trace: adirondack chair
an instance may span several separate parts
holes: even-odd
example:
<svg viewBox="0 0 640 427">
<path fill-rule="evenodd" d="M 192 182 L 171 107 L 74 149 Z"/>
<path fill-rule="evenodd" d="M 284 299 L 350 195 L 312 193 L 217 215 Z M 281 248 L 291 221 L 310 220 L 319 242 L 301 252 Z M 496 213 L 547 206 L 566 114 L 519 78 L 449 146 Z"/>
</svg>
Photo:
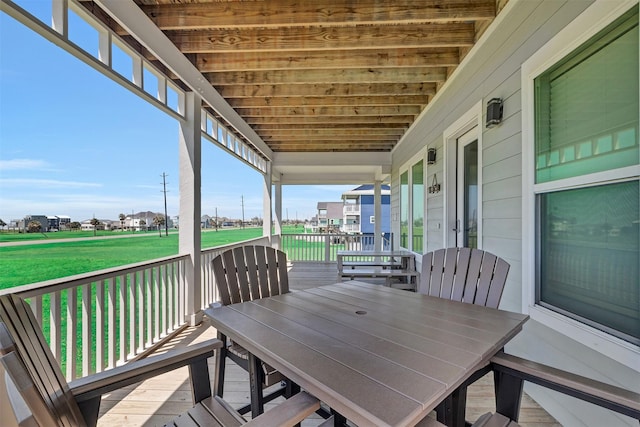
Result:
<svg viewBox="0 0 640 427">
<path fill-rule="evenodd" d="M 499 306 L 500 301 L 510 266 L 507 262 L 491 253 L 477 249 L 452 247 L 423 254 L 418 292 L 437 297 L 495 308 Z M 473 376 L 437 407 L 438 421 L 445 421 L 450 425 L 452 419 L 460 418 L 464 419 L 464 405 L 457 405 L 456 402 L 466 400 L 466 388 L 489 371 L 483 371 Z M 454 412 L 454 408 L 458 408 L 458 412 Z"/>
<path fill-rule="evenodd" d="M 455 248 L 440 249 L 423 255 L 420 280 L 417 292 L 437 297 L 495 308 L 499 306 L 500 301 L 510 266 L 506 261 L 488 252 L 477 249 L 453 247 Z"/>
<path fill-rule="evenodd" d="M 212 260 L 213 270 L 221 305 L 227 305 L 282 294 L 289 292 L 286 254 L 271 247 L 248 245 L 227 250 Z M 251 410 L 254 417 L 263 412 L 263 404 L 281 395 L 288 396 L 297 391 L 296 386 L 286 379 L 276 370 L 267 364 L 257 360 L 240 345 L 229 339 L 223 334 L 218 333 L 218 338 L 225 344 L 216 354 L 216 376 L 215 385 L 216 395 L 223 396 L 226 359 L 227 357 L 250 373 L 255 367 L 261 379 L 261 386 L 253 384 L 254 376 L 250 374 L 251 404 L 238 410 L 243 414 Z M 265 396 L 262 389 L 283 382 L 284 386 Z"/>
<path fill-rule="evenodd" d="M 222 344 L 219 340 L 212 340 L 178 351 L 137 361 L 111 370 L 80 379 L 68 384 L 45 342 L 29 306 L 20 297 L 5 295 L 0 298 L 0 362 L 5 372 L 4 382 L 9 403 L 19 426 L 74 426 L 96 426 L 101 395 L 185 365 L 189 365 L 195 406 L 175 419 L 170 425 L 241 426 L 293 426 L 320 408 L 319 402 L 311 396 L 302 392 L 248 423 L 220 397 L 212 397 L 206 359 L 212 355 L 215 348 L 220 348 Z M 9 422 L 10 414 L 2 414 L 3 422 Z"/>
</svg>

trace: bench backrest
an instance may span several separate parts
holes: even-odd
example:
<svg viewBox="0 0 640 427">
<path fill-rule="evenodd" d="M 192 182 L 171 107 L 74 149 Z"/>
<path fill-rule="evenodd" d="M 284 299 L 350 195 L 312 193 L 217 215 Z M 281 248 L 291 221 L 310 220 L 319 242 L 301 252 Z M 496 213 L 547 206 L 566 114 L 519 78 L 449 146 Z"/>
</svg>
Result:
<svg viewBox="0 0 640 427">
<path fill-rule="evenodd" d="M 420 281 L 417 292 L 437 297 L 495 308 L 499 305 L 510 265 L 502 259 L 488 252 L 477 249 L 452 247 L 423 254 Z"/>
<path fill-rule="evenodd" d="M 86 425 L 85 421 L 63 374 L 46 341 L 38 323 L 29 305 L 20 297 L 13 295 L 1 295 L 0 300 L 0 321 L 4 326 L 0 327 L 0 352 L 5 356 L 9 356 L 3 363 L 7 362 L 12 371 L 9 376 L 15 375 L 22 375 L 20 381 L 12 380 L 17 388 L 19 384 L 27 390 L 37 390 L 37 394 L 27 393 L 25 401 L 37 419 L 39 414 L 49 413 L 59 426 L 82 426 Z M 28 377 L 28 381 L 24 378 L 24 374 L 14 371 L 22 366 Z M 48 411 L 42 411 L 42 402 L 46 407 Z M 29 381 L 33 384 L 33 388 L 29 389 Z M 51 423 L 46 423 L 42 425 L 51 425 Z"/>
<path fill-rule="evenodd" d="M 289 292 L 287 261 L 285 253 L 269 246 L 251 246 L 247 245 L 228 250 L 217 256 L 212 262 L 216 284 L 222 304 L 226 305 L 282 294 Z"/>
</svg>

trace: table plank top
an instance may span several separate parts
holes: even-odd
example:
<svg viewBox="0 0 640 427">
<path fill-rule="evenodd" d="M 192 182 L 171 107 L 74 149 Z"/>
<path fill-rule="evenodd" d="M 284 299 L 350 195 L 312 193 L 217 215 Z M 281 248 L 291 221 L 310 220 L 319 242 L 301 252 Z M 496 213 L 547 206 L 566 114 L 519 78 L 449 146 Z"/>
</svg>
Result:
<svg viewBox="0 0 640 427">
<path fill-rule="evenodd" d="M 208 310 L 213 326 L 229 336 L 358 425 L 402 426 L 415 424 L 476 370 L 481 367 L 521 329 L 529 316 L 451 301 L 360 282 L 351 281 Z"/>
</svg>

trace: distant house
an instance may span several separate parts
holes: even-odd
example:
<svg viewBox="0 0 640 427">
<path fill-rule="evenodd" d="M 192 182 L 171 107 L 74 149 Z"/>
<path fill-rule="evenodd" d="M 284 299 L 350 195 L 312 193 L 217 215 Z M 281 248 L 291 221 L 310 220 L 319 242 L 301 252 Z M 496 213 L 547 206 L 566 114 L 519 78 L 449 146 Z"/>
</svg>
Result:
<svg viewBox="0 0 640 427">
<path fill-rule="evenodd" d="M 343 202 L 317 202 L 317 223 L 320 232 L 329 231 L 339 231 L 343 223 Z"/>
<path fill-rule="evenodd" d="M 347 233 L 358 233 L 368 235 L 373 235 L 375 227 L 374 196 L 374 185 L 363 185 L 342 194 L 343 204 L 343 222 L 341 230 Z M 381 185 L 381 231 L 387 236 L 390 232 L 390 189 L 389 185 Z"/>
<path fill-rule="evenodd" d="M 36 222 L 40 223 L 42 232 L 45 232 L 49 230 L 49 224 L 48 217 L 44 215 L 26 215 L 21 222 L 19 228 L 20 228 L 26 231 L 30 222 Z"/>
</svg>

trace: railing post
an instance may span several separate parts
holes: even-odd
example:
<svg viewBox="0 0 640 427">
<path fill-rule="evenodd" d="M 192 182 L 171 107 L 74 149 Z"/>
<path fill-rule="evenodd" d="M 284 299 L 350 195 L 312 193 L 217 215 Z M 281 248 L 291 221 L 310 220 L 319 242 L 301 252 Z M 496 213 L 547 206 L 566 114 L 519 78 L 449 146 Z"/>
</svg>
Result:
<svg viewBox="0 0 640 427">
<path fill-rule="evenodd" d="M 199 324 L 203 319 L 201 291 L 201 237 L 200 232 L 201 202 L 201 98 L 192 92 L 185 94 L 185 108 L 184 115 L 185 119 L 180 125 L 179 163 L 180 203 L 179 254 L 189 254 L 185 267 L 186 307 L 185 320 L 192 326 Z"/>
<path fill-rule="evenodd" d="M 325 253 L 324 260 L 325 262 L 329 262 L 330 260 L 331 254 L 330 250 L 331 236 L 332 235 L 328 234 L 326 235 L 325 236 Z"/>
</svg>

